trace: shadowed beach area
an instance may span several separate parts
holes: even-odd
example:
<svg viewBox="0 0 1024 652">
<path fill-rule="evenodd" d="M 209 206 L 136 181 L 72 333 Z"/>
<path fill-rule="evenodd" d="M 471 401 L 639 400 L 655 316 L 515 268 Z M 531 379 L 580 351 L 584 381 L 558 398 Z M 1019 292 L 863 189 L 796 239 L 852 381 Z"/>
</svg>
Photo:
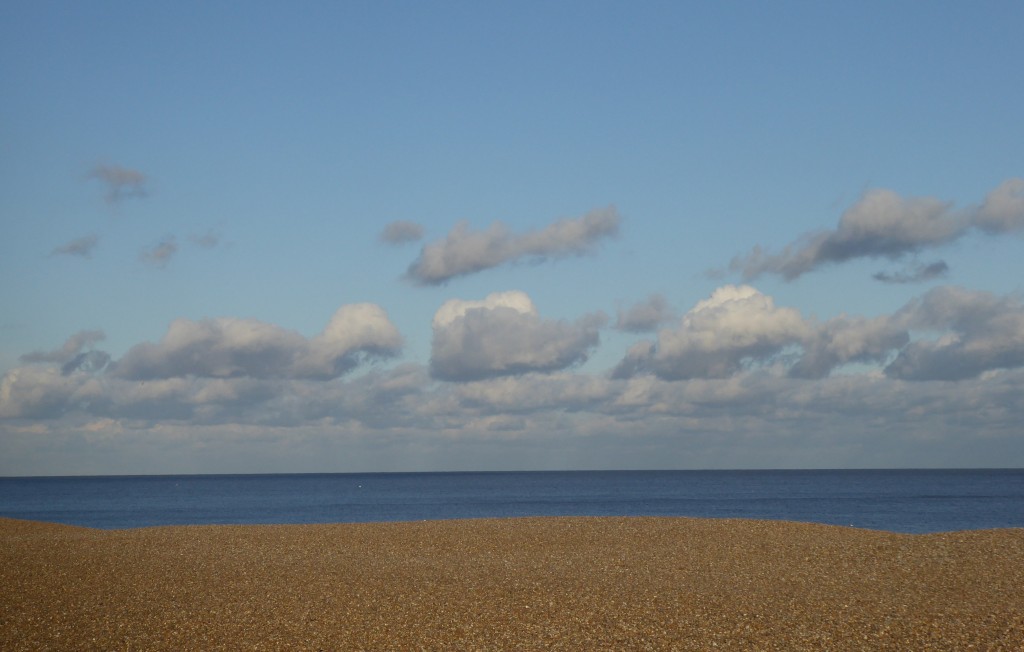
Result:
<svg viewBox="0 0 1024 652">
<path fill-rule="evenodd" d="M 1024 637 L 1024 528 L 911 535 L 793 522 L 672 518 L 526 518 L 398 523 L 258 526 L 177 526 L 108 531 L 0 518 L 0 650 L 82 649 L 541 650 L 870 649 L 1023 649 Z"/>
</svg>

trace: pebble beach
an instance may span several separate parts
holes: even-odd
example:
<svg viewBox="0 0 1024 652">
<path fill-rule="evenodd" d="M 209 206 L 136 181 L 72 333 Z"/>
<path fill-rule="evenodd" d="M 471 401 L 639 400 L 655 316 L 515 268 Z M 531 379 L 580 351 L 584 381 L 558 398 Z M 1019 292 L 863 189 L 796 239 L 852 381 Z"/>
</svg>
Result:
<svg viewBox="0 0 1024 652">
<path fill-rule="evenodd" d="M 793 522 L 672 518 L 526 518 L 395 523 L 318 525 L 184 526 L 102 530 L 0 518 L 0 650 L 707 650 L 1022 650 L 1024 639 L 1024 528 L 913 535 Z"/>
</svg>

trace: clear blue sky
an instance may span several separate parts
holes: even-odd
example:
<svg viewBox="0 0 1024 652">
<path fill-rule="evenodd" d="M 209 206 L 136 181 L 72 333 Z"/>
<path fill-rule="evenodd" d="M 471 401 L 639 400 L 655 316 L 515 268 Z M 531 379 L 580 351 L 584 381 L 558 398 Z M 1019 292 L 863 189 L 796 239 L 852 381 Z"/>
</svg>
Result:
<svg viewBox="0 0 1024 652">
<path fill-rule="evenodd" d="M 456 469 L 1016 466 L 1024 464 L 1024 227 L 1024 4 L 1017 2 L 646 2 L 305 2 L 9 2 L 0 5 L 0 474 L 449 470 Z"/>
</svg>

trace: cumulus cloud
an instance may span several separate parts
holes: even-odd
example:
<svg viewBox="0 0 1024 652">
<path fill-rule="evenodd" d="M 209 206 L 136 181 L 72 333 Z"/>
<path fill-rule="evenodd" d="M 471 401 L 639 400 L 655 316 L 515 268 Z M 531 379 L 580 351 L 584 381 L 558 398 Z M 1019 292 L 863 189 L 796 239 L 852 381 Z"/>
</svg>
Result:
<svg viewBox="0 0 1024 652">
<path fill-rule="evenodd" d="M 99 165 L 90 170 L 89 177 L 101 182 L 106 188 L 105 198 L 108 203 L 115 204 L 130 198 L 140 198 L 149 195 L 146 187 L 147 179 L 146 175 L 136 170 L 115 165 Z"/>
<path fill-rule="evenodd" d="M 948 264 L 941 260 L 926 265 L 922 264 L 918 265 L 902 270 L 894 272 L 887 272 L 881 271 L 873 275 L 873 278 L 884 283 L 895 284 L 901 284 L 916 283 L 931 280 L 945 276 L 949 269 Z"/>
<path fill-rule="evenodd" d="M 26 354 L 20 357 L 21 361 L 27 363 L 53 363 L 59 365 L 62 374 L 67 375 L 77 370 L 90 371 L 98 371 L 103 369 L 110 360 L 110 356 L 102 351 L 94 350 L 94 345 L 105 338 L 105 334 L 98 330 L 79 331 L 73 335 L 58 349 L 50 351 L 37 351 Z"/>
<path fill-rule="evenodd" d="M 57 247 L 52 250 L 51 255 L 66 255 L 90 258 L 94 249 L 98 243 L 98 237 L 94 234 L 89 235 L 74 239 L 67 243 Z"/>
<path fill-rule="evenodd" d="M 113 375 L 136 380 L 193 376 L 204 377 L 302 378 L 324 380 L 338 377 L 354 368 L 366 358 L 385 358 L 398 354 L 402 345 L 401 336 L 382 308 L 373 304 L 355 304 L 341 307 L 333 316 L 322 333 L 308 339 L 296 332 L 252 319 L 219 318 L 196 321 L 181 319 L 174 321 L 160 342 L 138 344 L 128 351 L 113 368 Z"/>
<path fill-rule="evenodd" d="M 902 319 L 895 319 L 889 315 L 870 319 L 843 315 L 832 319 L 817 328 L 812 328 L 806 340 L 802 343 L 803 353 L 789 371 L 789 375 L 800 378 L 823 378 L 839 366 L 851 363 L 884 363 L 909 341 L 909 334 Z"/>
<path fill-rule="evenodd" d="M 418 241 L 423 238 L 423 227 L 416 223 L 409 221 L 395 221 L 386 225 L 379 237 L 380 241 L 390 245 L 403 244 Z"/>
<path fill-rule="evenodd" d="M 165 267 L 176 254 L 178 250 L 177 239 L 173 236 L 169 235 L 164 237 L 161 241 L 152 247 L 142 251 L 139 257 L 141 261 L 147 264 L 160 267 Z"/>
<path fill-rule="evenodd" d="M 983 204 L 974 217 L 974 224 L 979 228 L 990 233 L 1002 233 L 1024 229 L 1024 178 L 1014 178 L 1003 182 L 988 195 Z"/>
<path fill-rule="evenodd" d="M 913 330 L 938 333 L 937 339 L 918 338 L 909 343 L 884 371 L 891 377 L 909 380 L 959 380 L 976 377 L 987 371 L 1024 366 L 1024 305 L 1018 296 L 998 297 L 989 293 L 953 287 L 940 287 L 911 302 L 895 316 Z"/>
<path fill-rule="evenodd" d="M 660 325 L 673 319 L 672 312 L 665 297 L 659 294 L 655 294 L 625 310 L 619 310 L 615 327 L 618 330 L 637 333 L 654 331 Z"/>
<path fill-rule="evenodd" d="M 890 190 L 871 190 L 841 216 L 836 229 L 807 234 L 774 254 L 757 245 L 750 253 L 733 258 L 729 268 L 750 281 L 764 274 L 776 274 L 787 280 L 793 280 L 822 266 L 860 258 L 884 258 L 895 260 L 911 254 L 950 243 L 975 229 L 994 235 L 1024 228 L 1024 179 L 1009 179 L 993 190 L 980 207 L 954 210 L 952 203 L 930 198 L 905 198 Z"/>
<path fill-rule="evenodd" d="M 587 317 L 575 323 L 542 319 L 528 296 L 524 292 L 511 291 L 488 295 L 483 301 L 450 300 L 441 306 L 434 317 L 431 364 L 431 373 L 435 378 L 452 381 L 466 381 L 531 372 L 549 372 L 563 369 L 586 360 L 590 352 L 599 342 L 599 329 L 603 322 L 603 316 Z"/>
<path fill-rule="evenodd" d="M 810 335 L 810 328 L 797 310 L 775 306 L 773 299 L 751 287 L 726 285 L 720 288 L 684 315 L 678 327 L 659 330 L 656 344 L 642 343 L 634 346 L 613 374 L 618 377 L 624 377 L 642 370 L 650 370 L 663 379 L 722 378 L 738 373 L 747 362 L 764 361 L 781 352 L 785 347 L 805 341 Z"/>
<path fill-rule="evenodd" d="M 973 379 L 987 372 L 1024 367 L 1024 302 L 1017 296 L 1000 297 L 984 292 L 945 286 L 936 288 L 891 314 L 870 318 L 842 315 L 822 323 L 802 317 L 795 309 L 777 307 L 771 298 L 748 286 L 724 286 L 683 316 L 679 327 L 660 330 L 656 340 L 634 343 L 613 371 L 612 378 L 625 379 L 650 373 L 664 380 L 728 378 L 765 364 L 796 379 L 823 379 L 845 364 L 872 364 L 890 378 L 912 381 Z"/>
<path fill-rule="evenodd" d="M 618 212 L 612 205 L 604 209 L 594 210 L 579 218 L 558 221 L 539 231 L 519 235 L 512 233 L 500 222 L 495 222 L 484 232 L 472 232 L 466 223 L 460 223 L 443 240 L 425 245 L 418 259 L 409 266 L 406 276 L 416 283 L 424 285 L 440 285 L 453 278 L 478 272 L 522 259 L 543 261 L 584 254 L 592 250 L 598 242 L 617 233 L 620 219 Z"/>
</svg>

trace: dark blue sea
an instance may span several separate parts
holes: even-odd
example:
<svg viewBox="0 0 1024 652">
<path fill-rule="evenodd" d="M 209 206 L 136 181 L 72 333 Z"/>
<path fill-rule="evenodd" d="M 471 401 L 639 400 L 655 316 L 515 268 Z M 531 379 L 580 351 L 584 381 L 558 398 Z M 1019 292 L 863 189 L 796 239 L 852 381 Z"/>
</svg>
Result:
<svg viewBox="0 0 1024 652">
<path fill-rule="evenodd" d="M 1024 526 L 1024 469 L 1006 470 L 817 470 L 749 471 L 622 471 L 221 475 L 0 478 L 0 516 L 112 529 L 165 525 L 365 522 L 537 516 L 670 516 L 773 519 L 812 522 L 908 533 L 917 533 Z"/>
</svg>

